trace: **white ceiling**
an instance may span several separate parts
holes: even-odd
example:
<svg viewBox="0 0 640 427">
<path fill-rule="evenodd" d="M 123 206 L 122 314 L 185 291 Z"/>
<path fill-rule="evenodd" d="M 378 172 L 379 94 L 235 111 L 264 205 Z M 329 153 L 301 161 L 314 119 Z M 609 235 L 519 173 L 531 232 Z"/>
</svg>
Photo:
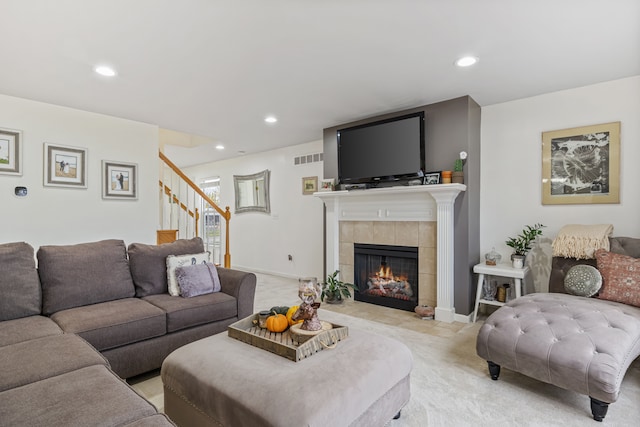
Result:
<svg viewBox="0 0 640 427">
<path fill-rule="evenodd" d="M 191 148 L 164 148 L 177 165 L 184 166 L 238 156 L 239 151 L 253 153 L 321 139 L 323 128 L 369 116 L 468 95 L 482 106 L 640 74 L 640 1 L 636 0 L 147 0 L 0 0 L 0 93 L 159 125 L 163 128 L 195 135 Z M 101 62 L 117 68 L 118 76 L 110 80 L 93 73 L 92 68 Z M 462 70 L 453 66 L 454 59 L 470 54 L 481 58 L 476 66 Z M 262 120 L 270 113 L 280 118 L 276 125 L 267 125 Z M 212 145 L 223 143 L 227 149 L 218 152 Z"/>
</svg>

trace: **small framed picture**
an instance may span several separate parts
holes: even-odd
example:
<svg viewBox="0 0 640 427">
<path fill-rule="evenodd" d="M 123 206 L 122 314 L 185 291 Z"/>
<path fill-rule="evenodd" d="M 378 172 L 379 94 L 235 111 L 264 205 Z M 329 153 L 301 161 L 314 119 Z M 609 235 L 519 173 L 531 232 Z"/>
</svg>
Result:
<svg viewBox="0 0 640 427">
<path fill-rule="evenodd" d="M 0 174 L 17 175 L 22 175 L 22 132 L 18 130 L 4 129 L 0 127 Z"/>
<path fill-rule="evenodd" d="M 87 148 L 82 148 L 57 145 L 48 143 L 44 143 L 44 186 L 55 186 L 75 188 L 87 188 Z"/>
<path fill-rule="evenodd" d="M 306 177 L 302 178 L 302 194 L 305 195 L 309 195 L 314 193 L 318 191 L 318 178 L 319 177 L 316 176 L 312 177 Z"/>
<path fill-rule="evenodd" d="M 133 200 L 137 199 L 137 164 L 113 161 L 102 160 L 102 197 L 105 199 L 126 199 Z"/>
<path fill-rule="evenodd" d="M 424 185 L 428 185 L 439 184 L 441 180 L 441 172 L 428 172 L 430 173 L 425 173 L 423 179 L 423 183 Z"/>
<path fill-rule="evenodd" d="M 331 178 L 332 179 L 322 179 L 321 182 L 319 191 L 333 191 L 335 186 L 335 179 Z"/>
</svg>

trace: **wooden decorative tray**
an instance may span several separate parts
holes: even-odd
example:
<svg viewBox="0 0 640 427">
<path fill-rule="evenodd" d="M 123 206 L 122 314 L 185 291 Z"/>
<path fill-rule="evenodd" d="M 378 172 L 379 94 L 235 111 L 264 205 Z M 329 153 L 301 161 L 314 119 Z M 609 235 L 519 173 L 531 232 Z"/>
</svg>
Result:
<svg viewBox="0 0 640 427">
<path fill-rule="evenodd" d="M 333 347 L 340 341 L 348 337 L 348 327 L 334 324 L 332 329 L 323 331 L 302 343 L 296 340 L 288 330 L 281 333 L 273 333 L 254 324 L 254 320 L 257 320 L 258 315 L 254 314 L 233 324 L 228 327 L 228 336 L 237 339 L 246 343 L 281 356 L 296 362 L 311 356 L 327 347 Z"/>
</svg>

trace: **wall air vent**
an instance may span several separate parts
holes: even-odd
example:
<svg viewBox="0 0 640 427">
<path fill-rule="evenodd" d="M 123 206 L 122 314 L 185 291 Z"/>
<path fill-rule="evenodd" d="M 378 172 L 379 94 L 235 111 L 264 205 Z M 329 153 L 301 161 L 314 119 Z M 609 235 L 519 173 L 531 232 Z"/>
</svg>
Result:
<svg viewBox="0 0 640 427">
<path fill-rule="evenodd" d="M 323 161 L 323 153 L 314 153 L 316 154 L 301 155 L 303 156 L 294 157 L 294 165 L 301 165 L 309 163 L 313 163 Z"/>
</svg>

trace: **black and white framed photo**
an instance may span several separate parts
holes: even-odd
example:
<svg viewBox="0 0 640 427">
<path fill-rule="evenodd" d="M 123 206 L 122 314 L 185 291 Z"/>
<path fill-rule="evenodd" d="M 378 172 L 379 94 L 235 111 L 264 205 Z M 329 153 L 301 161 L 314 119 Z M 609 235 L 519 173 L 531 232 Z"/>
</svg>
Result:
<svg viewBox="0 0 640 427">
<path fill-rule="evenodd" d="M 428 185 L 439 184 L 441 180 L 441 172 L 428 172 L 430 173 L 425 173 L 423 177 L 423 183 L 424 185 Z"/>
<path fill-rule="evenodd" d="M 620 121 L 603 124 L 543 132 L 542 137 L 543 146 L 542 161 L 542 205 L 567 204 L 585 204 L 620 203 L 619 187 L 620 183 Z"/>
<path fill-rule="evenodd" d="M 102 160 L 102 197 L 105 199 L 126 199 L 133 200 L 137 199 L 137 164 L 114 161 L 110 161 Z"/>
<path fill-rule="evenodd" d="M 75 188 L 87 188 L 87 148 L 73 147 L 44 143 L 44 186 L 55 186 Z"/>
<path fill-rule="evenodd" d="M 0 174 L 15 175 L 22 175 L 22 132 L 18 130 L 0 128 Z"/>
</svg>

